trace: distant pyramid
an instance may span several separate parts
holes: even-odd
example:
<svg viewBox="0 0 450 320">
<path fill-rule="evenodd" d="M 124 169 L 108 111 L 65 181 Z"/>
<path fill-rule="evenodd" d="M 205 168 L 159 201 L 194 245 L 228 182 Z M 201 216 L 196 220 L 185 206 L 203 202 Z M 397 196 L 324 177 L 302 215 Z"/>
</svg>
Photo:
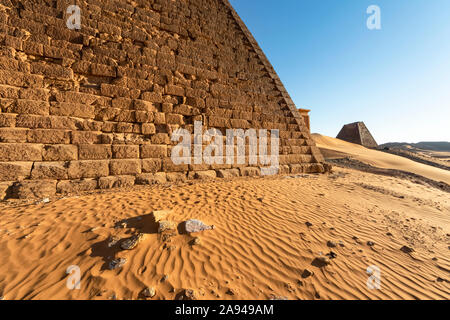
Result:
<svg viewBox="0 0 450 320">
<path fill-rule="evenodd" d="M 337 136 L 337 138 L 352 143 L 359 144 L 368 148 L 377 148 L 378 144 L 377 143 L 363 122 L 354 122 L 356 123 L 347 124 L 343 126 L 343 127 Z"/>
</svg>

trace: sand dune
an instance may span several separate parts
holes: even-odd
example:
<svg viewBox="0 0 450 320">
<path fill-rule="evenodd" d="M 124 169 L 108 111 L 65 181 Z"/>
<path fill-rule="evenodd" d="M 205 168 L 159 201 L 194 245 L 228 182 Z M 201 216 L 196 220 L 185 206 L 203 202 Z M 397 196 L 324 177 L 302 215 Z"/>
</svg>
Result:
<svg viewBox="0 0 450 320">
<path fill-rule="evenodd" d="M 400 179 L 337 168 L 333 174 L 289 177 L 243 178 L 230 181 L 198 182 L 169 187 L 165 186 L 144 187 L 57 199 L 45 204 L 30 204 L 0 203 L 0 238 L 0 296 L 11 299 L 139 299 L 145 287 L 153 287 L 157 290 L 154 299 L 174 299 L 182 289 L 194 289 L 199 299 L 267 299 L 275 296 L 293 299 L 450 299 L 449 273 L 450 267 L 450 200 L 447 193 Z M 216 229 L 192 235 L 176 233 L 169 239 L 157 233 L 157 227 L 148 214 L 159 209 L 173 209 L 167 219 L 180 222 L 193 218 L 215 225 Z M 107 247 L 112 238 L 125 239 L 139 232 L 146 234 L 145 238 L 134 250 L 121 250 L 118 245 Z M 77 264 L 81 270 L 81 290 L 66 289 L 66 267 Z M 381 290 L 369 290 L 366 284 L 368 276 L 365 269 L 373 264 L 381 269 Z M 338 255 L 326 266 L 317 266 L 313 261 L 331 251 Z M 127 258 L 123 268 L 108 270 L 108 264 L 113 258 Z M 405 245 L 415 251 L 408 254 L 400 250 Z M 193 235 L 199 237 L 200 243 L 192 246 Z M 327 241 L 334 241 L 338 247 L 330 248 Z M 305 269 L 314 274 L 304 278 Z M 124 228 L 114 228 L 125 222 Z"/>
<path fill-rule="evenodd" d="M 411 172 L 437 181 L 442 181 L 450 185 L 450 171 L 437 168 L 410 160 L 403 157 L 385 153 L 381 151 L 369 149 L 359 145 L 350 143 L 342 140 L 318 134 L 313 134 L 313 137 L 318 147 L 327 149 L 347 154 L 358 160 L 379 168 L 394 169 Z"/>
</svg>

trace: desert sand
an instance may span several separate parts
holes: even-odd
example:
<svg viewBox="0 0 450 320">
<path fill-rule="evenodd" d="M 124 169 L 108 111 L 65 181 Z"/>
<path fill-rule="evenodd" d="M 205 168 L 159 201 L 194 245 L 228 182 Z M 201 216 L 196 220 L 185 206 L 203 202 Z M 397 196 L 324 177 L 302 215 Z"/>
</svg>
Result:
<svg viewBox="0 0 450 320">
<path fill-rule="evenodd" d="M 157 294 L 151 299 L 175 299 L 182 289 L 193 289 L 198 299 L 268 299 L 276 297 L 291 299 L 450 299 L 450 198 L 447 192 L 405 180 L 335 167 L 332 174 L 244 178 L 206 182 L 198 181 L 170 186 L 161 185 L 51 199 L 49 203 L 28 203 L 5 202 L 0 204 L 0 254 L 2 261 L 0 268 L 0 296 L 9 299 L 141 299 L 144 288 L 153 287 Z M 152 210 L 172 210 L 167 219 L 178 223 L 193 218 L 215 225 L 215 229 L 190 235 L 177 232 L 170 239 L 157 233 L 157 226 L 149 215 Z M 136 233 L 145 233 L 145 238 L 132 250 L 121 250 L 119 243 L 108 248 L 111 239 L 126 239 Z M 66 268 L 77 264 L 81 270 L 80 290 L 69 290 L 66 286 Z M 381 270 L 381 290 L 369 290 L 366 283 L 369 276 L 365 270 L 374 264 Z M 110 270 L 107 265 L 113 258 L 127 258 L 123 268 Z M 317 265 L 314 260 L 331 252 L 337 255 L 326 265 Z M 405 246 L 413 250 L 408 254 L 400 249 Z M 199 244 L 191 244 L 195 236 L 199 238 Z M 386 153 L 384 163 L 391 161 Z"/>
<path fill-rule="evenodd" d="M 313 134 L 314 139 L 318 147 L 344 153 L 349 155 L 358 160 L 376 167 L 390 169 L 394 169 L 411 172 L 437 181 L 442 181 L 450 185 L 450 171 L 437 168 L 410 160 L 403 157 L 384 153 L 376 150 L 369 149 L 359 145 L 350 143 L 342 140 L 318 134 Z"/>
<path fill-rule="evenodd" d="M 450 299 L 450 198 L 447 192 L 427 185 L 414 183 L 408 180 L 335 167 L 332 173 L 321 175 L 295 175 L 210 181 L 195 181 L 173 185 L 159 185 L 107 191 L 51 199 L 49 203 L 8 201 L 0 204 L 0 253 L 3 262 L 0 268 L 0 295 L 5 299 L 144 299 L 143 292 L 147 287 L 155 289 L 156 295 L 151 299 L 176 299 L 184 289 L 193 289 L 199 299 Z M 374 166 L 403 170 L 448 182 L 448 171 L 427 166 L 399 157 L 315 134 L 319 147 L 347 155 Z M 193 234 L 184 234 L 180 228 L 160 234 L 151 214 L 154 210 L 172 210 L 166 219 L 179 224 L 189 219 L 198 219 L 216 228 Z M 76 264 L 81 270 L 80 290 L 68 290 L 66 268 Z M 375 290 L 367 288 L 368 275 L 365 270 L 370 266 L 377 266 L 381 272 L 381 289 Z M 145 234 L 143 239 L 133 250 L 123 250 L 120 245 L 127 239 L 140 233 Z M 126 258 L 124 266 L 110 271 L 109 265 L 112 260 Z M 316 263 L 325 256 L 326 263 Z"/>
</svg>

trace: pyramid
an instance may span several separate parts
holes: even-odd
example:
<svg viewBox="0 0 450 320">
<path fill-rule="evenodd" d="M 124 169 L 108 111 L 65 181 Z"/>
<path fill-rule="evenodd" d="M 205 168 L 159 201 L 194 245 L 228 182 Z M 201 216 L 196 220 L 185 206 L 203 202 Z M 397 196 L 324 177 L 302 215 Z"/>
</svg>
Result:
<svg viewBox="0 0 450 320">
<path fill-rule="evenodd" d="M 21 198 L 50 196 L 56 193 L 67 193 L 151 183 L 183 181 L 192 178 L 209 178 L 259 175 L 264 164 L 249 162 L 249 143 L 247 138 L 245 163 L 188 163 L 175 165 L 170 155 L 177 143 L 171 139 L 173 133 L 184 128 L 194 137 L 196 123 L 200 122 L 205 130 L 215 128 L 225 135 L 227 129 L 279 130 L 279 173 L 323 172 L 322 157 L 297 109 L 273 68 L 249 31 L 227 0 L 12 0 L 0 0 L 0 197 L 8 196 Z"/>
<path fill-rule="evenodd" d="M 377 148 L 378 144 L 377 143 L 363 122 L 354 122 L 356 123 L 347 124 L 343 126 L 343 127 L 337 136 L 337 138 L 345 141 L 357 144 L 364 146 L 368 148 Z"/>
</svg>

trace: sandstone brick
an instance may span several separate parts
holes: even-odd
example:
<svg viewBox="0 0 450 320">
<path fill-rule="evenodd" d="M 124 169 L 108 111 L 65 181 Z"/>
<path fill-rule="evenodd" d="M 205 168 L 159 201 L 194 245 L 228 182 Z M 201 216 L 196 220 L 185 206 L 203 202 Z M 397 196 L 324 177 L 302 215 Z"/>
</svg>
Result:
<svg viewBox="0 0 450 320">
<path fill-rule="evenodd" d="M 162 172 L 159 172 L 154 174 L 152 173 L 143 173 L 136 176 L 136 180 L 135 183 L 139 185 L 148 185 L 165 183 L 167 181 L 166 177 L 166 173 Z"/>
<path fill-rule="evenodd" d="M 22 180 L 24 181 L 17 182 L 12 185 L 11 195 L 13 198 L 24 199 L 42 198 L 54 196 L 56 192 L 56 186 L 57 180 Z"/>
<path fill-rule="evenodd" d="M 56 191 L 59 193 L 65 194 L 72 193 L 77 193 L 85 191 L 89 191 L 93 190 L 97 188 L 98 184 L 96 179 L 81 179 L 79 180 L 63 180 L 58 182 L 56 187 Z"/>
<path fill-rule="evenodd" d="M 94 119 L 95 115 L 95 107 L 90 105 L 81 104 L 75 103 L 57 102 L 51 104 L 50 111 L 50 115 L 65 116 L 70 116 L 77 117 L 81 118 Z"/>
<path fill-rule="evenodd" d="M 55 180 L 68 179 L 68 173 L 67 164 L 64 162 L 35 162 L 31 174 L 31 179 L 51 179 Z"/>
<path fill-rule="evenodd" d="M 163 101 L 161 93 L 153 92 L 145 92 L 141 94 L 141 99 L 149 102 L 160 103 Z"/>
<path fill-rule="evenodd" d="M 50 90 L 46 89 L 34 88 L 24 88 L 20 89 L 19 94 L 20 99 L 29 100 L 47 101 L 49 98 L 50 94 Z"/>
<path fill-rule="evenodd" d="M 177 164 L 179 165 L 174 164 L 171 158 L 165 158 L 163 161 L 163 165 L 162 167 L 164 172 L 186 172 L 190 169 L 189 168 L 188 164 Z"/>
<path fill-rule="evenodd" d="M 96 144 L 82 144 L 78 145 L 78 159 L 81 160 L 95 160 L 110 159 L 112 156 L 111 147 L 110 145 Z"/>
<path fill-rule="evenodd" d="M 49 111 L 50 107 L 49 103 L 44 101 L 37 101 L 31 100 L 18 99 L 15 103 L 8 108 L 7 107 L 7 112 L 11 113 L 26 114 L 45 115 L 49 115 Z"/>
<path fill-rule="evenodd" d="M 57 144 L 70 144 L 70 132 L 62 130 L 44 129 L 35 129 L 33 130 L 27 130 L 27 142 L 32 143 Z"/>
<path fill-rule="evenodd" d="M 29 115 L 27 114 L 18 114 L 15 120 L 15 127 L 33 128 L 54 129 L 77 130 L 77 121 L 71 118 L 66 117 L 52 116 Z"/>
<path fill-rule="evenodd" d="M 183 87 L 179 86 L 171 85 L 167 85 L 165 89 L 165 93 L 170 95 L 183 96 L 185 92 Z"/>
<path fill-rule="evenodd" d="M 103 177 L 99 178 L 98 183 L 98 187 L 101 189 L 109 189 L 114 188 L 129 187 L 133 186 L 135 183 L 135 176 L 125 175 L 123 176 L 113 176 Z"/>
<path fill-rule="evenodd" d="M 33 144 L 13 143 L 0 143 L 0 161 L 38 161 L 42 160 L 42 145 Z"/>
<path fill-rule="evenodd" d="M 154 104 L 153 102 L 142 100 L 134 100 L 134 105 L 133 103 L 134 109 L 135 110 L 140 111 L 153 112 L 157 112 L 158 110 Z"/>
<path fill-rule="evenodd" d="M 46 145 L 43 149 L 42 156 L 42 160 L 47 161 L 64 161 L 77 160 L 78 158 L 78 150 L 77 146 L 73 145 Z"/>
<path fill-rule="evenodd" d="M 156 128 L 154 124 L 152 123 L 143 123 L 141 129 L 141 133 L 145 135 L 155 134 L 156 132 Z"/>
<path fill-rule="evenodd" d="M 187 177 L 185 173 L 179 172 L 167 172 L 166 174 L 166 178 L 167 182 L 183 182 L 187 180 Z"/>
<path fill-rule="evenodd" d="M 166 115 L 163 113 L 159 112 L 155 112 L 154 115 L 154 123 L 157 124 L 166 124 Z"/>
<path fill-rule="evenodd" d="M 97 144 L 101 143 L 101 134 L 97 132 L 83 131 L 72 131 L 71 134 L 71 143 L 74 144 Z"/>
<path fill-rule="evenodd" d="M 239 169 L 220 169 L 222 170 L 217 170 L 217 177 L 222 178 L 228 179 L 241 176 L 240 175 L 240 173 Z"/>
<path fill-rule="evenodd" d="M 260 169 L 255 167 L 245 167 L 243 168 L 239 168 L 241 177 L 242 176 L 250 176 L 248 177 L 256 176 L 260 176 Z"/>
<path fill-rule="evenodd" d="M 194 179 L 205 180 L 211 180 L 216 178 L 217 176 L 216 171 L 212 170 L 207 170 L 209 171 L 198 171 L 194 173 Z"/>
<path fill-rule="evenodd" d="M 77 161 L 70 161 L 68 169 L 69 179 L 94 178 L 98 178 L 104 176 L 109 176 L 109 167 L 108 160 L 79 160 Z"/>
<path fill-rule="evenodd" d="M 167 114 L 166 117 L 166 123 L 168 124 L 172 124 L 183 125 L 184 123 L 184 117 L 182 115 L 174 114 Z"/>
<path fill-rule="evenodd" d="M 147 173 L 155 173 L 161 170 L 162 170 L 162 159 L 143 159 L 142 162 L 142 172 Z"/>
<path fill-rule="evenodd" d="M 141 173 L 141 161 L 139 160 L 129 159 L 123 160 L 111 160 L 110 163 L 110 171 L 111 175 L 135 175 Z"/>
<path fill-rule="evenodd" d="M 31 173 L 32 165 L 33 167 L 33 162 L 0 162 L 0 181 L 12 181 L 29 178 Z"/>
<path fill-rule="evenodd" d="M 27 142 L 27 129 L 19 128 L 0 128 L 0 142 L 11 143 L 22 143 Z"/>
<path fill-rule="evenodd" d="M 168 134 L 166 133 L 158 133 L 156 134 L 151 136 L 151 143 L 156 145 L 160 144 L 161 145 L 165 144 L 167 145 L 171 144 L 171 140 Z"/>
<path fill-rule="evenodd" d="M 141 145 L 140 149 L 140 155 L 142 159 L 151 158 L 163 158 L 167 157 L 167 145 L 154 145 L 144 144 L 146 145 Z"/>
<path fill-rule="evenodd" d="M 18 115 L 12 114 L 1 114 L 0 112 L 0 127 L 14 127 L 16 123 L 16 116 Z"/>
<path fill-rule="evenodd" d="M 118 159 L 135 159 L 139 158 L 139 146 L 135 145 L 112 145 L 112 150 L 113 158 Z"/>
</svg>

